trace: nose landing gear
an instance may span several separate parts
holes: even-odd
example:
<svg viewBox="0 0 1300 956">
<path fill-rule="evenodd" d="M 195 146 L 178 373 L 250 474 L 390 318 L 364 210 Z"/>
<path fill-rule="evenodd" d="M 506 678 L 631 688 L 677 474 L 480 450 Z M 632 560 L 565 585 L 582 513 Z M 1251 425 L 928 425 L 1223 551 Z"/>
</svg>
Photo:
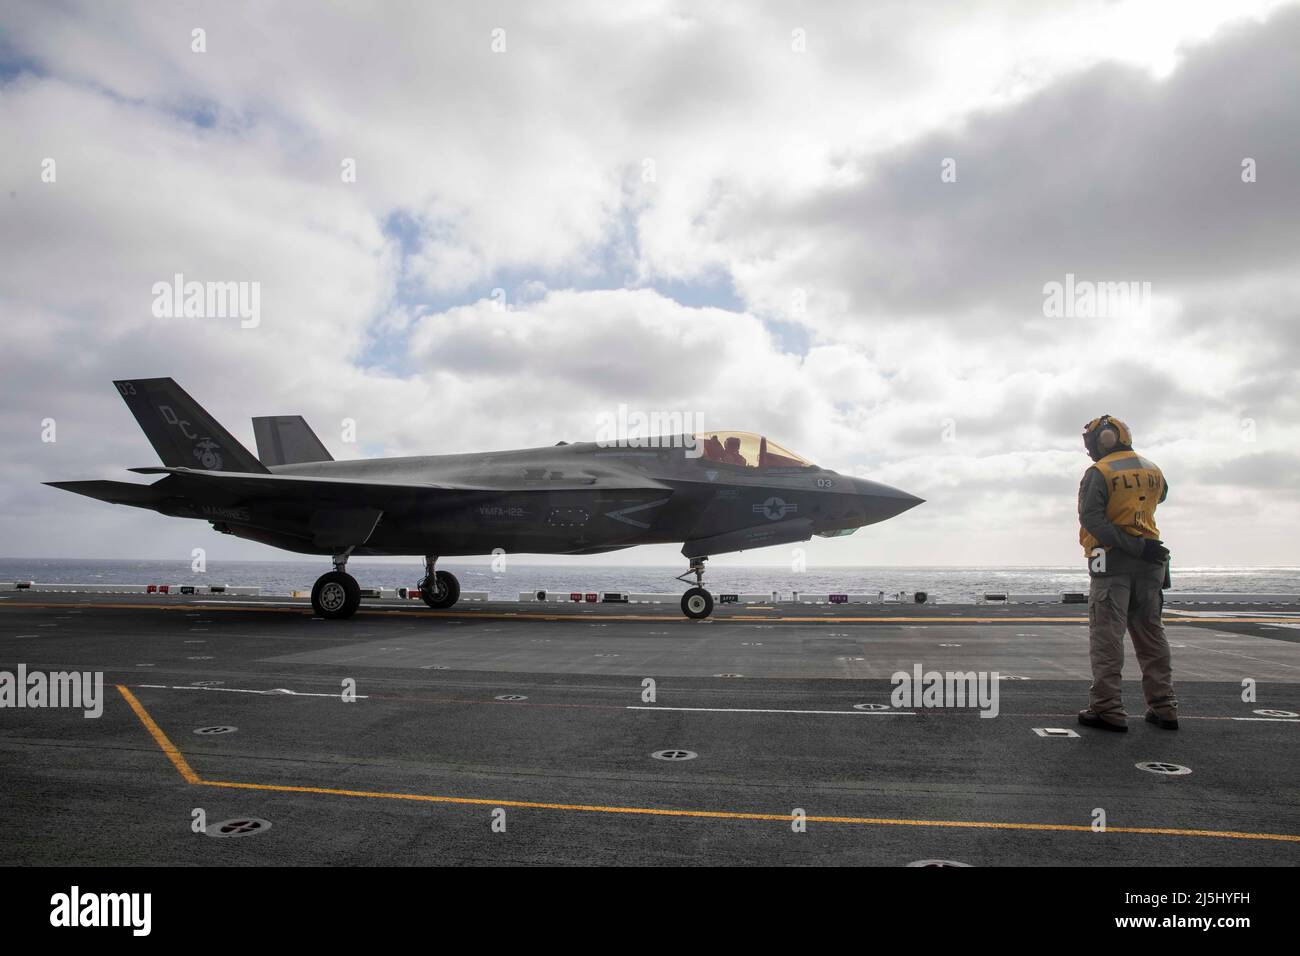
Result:
<svg viewBox="0 0 1300 956">
<path fill-rule="evenodd" d="M 714 604 L 712 594 L 702 586 L 706 557 L 690 558 L 690 569 L 675 579 L 688 583 L 691 575 L 695 577 L 695 585 L 685 592 L 681 600 L 681 609 L 686 617 L 698 620 L 711 616 Z"/>
<path fill-rule="evenodd" d="M 333 557 L 334 570 L 323 575 L 315 582 L 311 594 L 311 603 L 316 614 L 325 619 L 346 619 L 351 617 L 359 607 L 361 597 L 358 583 L 346 570 L 347 559 L 351 549 Z"/>
<path fill-rule="evenodd" d="M 418 584 L 421 598 L 431 609 L 446 609 L 456 605 L 460 595 L 460 586 L 457 578 L 451 572 L 435 570 L 437 556 L 426 556 L 425 561 L 426 575 Z"/>
</svg>

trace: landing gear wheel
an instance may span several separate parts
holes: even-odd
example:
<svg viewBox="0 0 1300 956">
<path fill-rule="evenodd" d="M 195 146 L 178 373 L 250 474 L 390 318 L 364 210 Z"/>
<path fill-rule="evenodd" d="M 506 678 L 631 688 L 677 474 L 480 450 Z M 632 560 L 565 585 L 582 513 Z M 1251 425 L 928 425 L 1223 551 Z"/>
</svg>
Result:
<svg viewBox="0 0 1300 956">
<path fill-rule="evenodd" d="M 714 602 L 710 592 L 701 587 L 694 587 L 687 590 L 682 597 L 681 604 L 682 611 L 690 619 L 705 619 L 712 613 Z"/>
<path fill-rule="evenodd" d="M 456 577 L 448 571 L 437 570 L 431 583 L 428 576 L 419 583 L 420 596 L 430 608 L 439 609 L 446 609 L 456 605 L 460 595 L 460 586 Z"/>
<path fill-rule="evenodd" d="M 320 617 L 327 619 L 349 619 L 358 609 L 361 597 L 358 583 L 350 574 L 340 571 L 332 571 L 321 576 L 312 588 L 311 600 L 313 608 Z"/>
</svg>

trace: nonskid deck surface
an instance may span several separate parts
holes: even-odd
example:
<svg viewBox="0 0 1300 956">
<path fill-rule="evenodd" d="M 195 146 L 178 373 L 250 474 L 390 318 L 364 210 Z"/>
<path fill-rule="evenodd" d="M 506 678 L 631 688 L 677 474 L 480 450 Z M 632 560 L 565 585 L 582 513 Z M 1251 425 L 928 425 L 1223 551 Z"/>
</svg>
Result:
<svg viewBox="0 0 1300 956">
<path fill-rule="evenodd" d="M 350 622 L 319 621 L 304 600 L 11 593 L 0 600 L 0 671 L 101 671 L 105 682 L 103 717 L 93 720 L 67 709 L 0 709 L 0 838 L 15 863 L 809 863 L 891 865 L 938 858 L 973 864 L 1295 864 L 1300 861 L 1300 719 L 1256 712 L 1300 712 L 1300 615 L 1281 606 L 1167 608 L 1184 726 L 1174 734 L 1144 723 L 1135 660 L 1125 665 L 1130 734 L 1105 734 L 1073 723 L 1087 691 L 1086 608 L 1075 605 L 720 606 L 708 622 L 687 621 L 674 605 L 475 604 L 437 613 L 410 601 L 368 601 Z M 999 671 L 999 716 L 988 720 L 973 709 L 890 708 L 891 673 L 925 671 Z M 269 819 L 272 828 L 252 836 L 220 840 L 192 832 L 195 809 L 210 822 L 247 817 Z M 1134 766 L 1148 760 L 1189 767 L 1192 773 L 1161 777 Z M 1034 728 L 1075 729 L 1078 737 L 1039 737 Z M 664 750 L 695 753 L 687 761 L 654 759 Z M 215 736 L 193 732 L 214 725 L 238 728 Z M 1256 700 L 1242 700 L 1243 680 L 1255 682 Z"/>
</svg>

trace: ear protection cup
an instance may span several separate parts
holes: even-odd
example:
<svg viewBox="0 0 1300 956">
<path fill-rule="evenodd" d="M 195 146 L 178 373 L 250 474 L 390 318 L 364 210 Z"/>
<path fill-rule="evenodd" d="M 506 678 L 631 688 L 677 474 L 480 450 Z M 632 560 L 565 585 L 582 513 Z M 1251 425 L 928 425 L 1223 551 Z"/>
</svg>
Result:
<svg viewBox="0 0 1300 956">
<path fill-rule="evenodd" d="M 1091 450 L 1095 449 L 1097 457 L 1102 457 L 1120 444 L 1131 447 L 1132 442 L 1130 430 L 1126 424 L 1108 415 L 1104 415 L 1086 424 L 1084 433 L 1086 444 Z"/>
</svg>

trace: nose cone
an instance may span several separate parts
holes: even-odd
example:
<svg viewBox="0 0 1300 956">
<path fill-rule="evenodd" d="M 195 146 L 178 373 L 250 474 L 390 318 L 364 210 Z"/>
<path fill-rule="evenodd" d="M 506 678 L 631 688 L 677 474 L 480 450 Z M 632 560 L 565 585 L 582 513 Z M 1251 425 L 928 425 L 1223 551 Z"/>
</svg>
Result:
<svg viewBox="0 0 1300 956">
<path fill-rule="evenodd" d="M 862 500 L 866 512 L 870 519 L 868 523 L 882 521 L 900 514 L 924 502 L 922 498 L 885 484 L 864 479 L 854 479 L 855 491 Z"/>
</svg>

